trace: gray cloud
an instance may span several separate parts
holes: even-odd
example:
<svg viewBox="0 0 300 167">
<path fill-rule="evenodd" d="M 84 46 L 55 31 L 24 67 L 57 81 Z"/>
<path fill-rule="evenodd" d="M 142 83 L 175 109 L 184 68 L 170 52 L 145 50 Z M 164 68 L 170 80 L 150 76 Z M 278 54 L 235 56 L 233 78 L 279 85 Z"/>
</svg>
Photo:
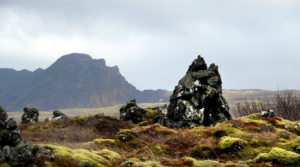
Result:
<svg viewBox="0 0 300 167">
<path fill-rule="evenodd" d="M 57 0 L 33 0 L 29 1 L 15 0 L 1 0 L 0 5 L 0 68 L 11 67 L 19 70 L 24 69 L 34 70 L 39 67 L 46 68 L 58 58 L 63 55 L 73 52 L 89 53 L 93 58 L 104 58 L 109 66 L 118 65 L 125 78 L 139 89 L 156 89 L 160 88 L 171 90 L 185 73 L 190 63 L 200 54 L 204 57 L 208 64 L 213 63 L 218 64 L 223 81 L 223 88 L 230 89 L 256 88 L 267 89 L 276 89 L 278 85 L 290 88 L 300 89 L 298 85 L 300 78 L 296 75 L 300 70 L 300 66 L 296 63 L 300 61 L 298 45 L 300 38 L 300 2 L 296 0 L 258 0 L 246 1 L 230 0 L 224 1 L 214 0 L 192 1 L 167 0 L 163 1 L 157 0 L 147 1 L 131 0 L 127 1 L 119 0 L 110 1 L 90 0 L 85 1 Z"/>
</svg>

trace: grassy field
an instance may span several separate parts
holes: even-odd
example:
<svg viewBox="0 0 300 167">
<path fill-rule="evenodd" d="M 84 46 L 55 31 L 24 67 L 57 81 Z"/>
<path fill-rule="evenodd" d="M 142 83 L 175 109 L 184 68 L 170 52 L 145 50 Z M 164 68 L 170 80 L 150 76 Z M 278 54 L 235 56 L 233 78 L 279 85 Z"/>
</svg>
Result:
<svg viewBox="0 0 300 167">
<path fill-rule="evenodd" d="M 271 90 L 260 90 L 255 89 L 251 90 L 223 90 L 223 95 L 226 99 L 230 106 L 231 110 L 235 110 L 236 106 L 237 103 L 242 101 L 246 98 L 250 100 L 251 99 L 256 98 L 254 99 L 261 98 L 262 98 L 266 96 L 271 99 L 277 91 Z M 119 110 L 124 104 L 121 104 L 113 106 L 100 108 L 77 108 L 63 109 L 59 110 L 61 111 L 67 115 L 72 117 L 80 115 L 94 115 L 99 113 L 103 113 L 108 116 L 113 116 L 117 118 L 119 118 Z M 165 104 L 169 104 L 167 103 L 139 103 L 138 105 L 143 108 L 152 107 L 162 106 Z M 39 121 L 40 120 L 41 121 L 45 120 L 45 118 L 54 116 L 52 114 L 53 110 L 49 111 L 40 111 Z M 13 117 L 17 122 L 21 122 L 21 117 L 23 113 L 24 112 L 10 112 L 8 113 L 9 117 Z M 298 94 L 300 94 L 300 90 L 298 90 L 294 91 Z"/>
<path fill-rule="evenodd" d="M 226 99 L 231 109 L 234 109 L 236 104 L 239 102 L 246 100 L 244 99 L 248 99 L 248 100 L 260 98 L 261 99 L 265 97 L 268 97 L 270 100 L 273 96 L 274 98 L 275 93 L 277 93 L 277 90 L 260 90 L 254 89 L 252 90 L 223 90 L 223 95 Z M 300 90 L 295 90 L 296 95 L 300 95 Z"/>
<path fill-rule="evenodd" d="M 124 104 L 120 104 L 114 106 L 99 108 L 79 108 L 61 109 L 60 111 L 68 116 L 73 117 L 81 115 L 87 116 L 89 115 L 93 115 L 101 113 L 103 113 L 107 116 L 113 116 L 117 118 L 119 118 L 119 110 Z M 53 110 L 48 110 L 50 111 L 40 111 L 39 120 L 39 121 L 43 122 L 47 117 L 53 117 Z M 8 112 L 8 117 L 10 118 L 14 118 L 19 124 L 21 121 L 21 119 L 23 112 Z M 154 107 L 162 106 L 169 103 L 139 103 L 138 105 L 143 108 Z"/>
</svg>

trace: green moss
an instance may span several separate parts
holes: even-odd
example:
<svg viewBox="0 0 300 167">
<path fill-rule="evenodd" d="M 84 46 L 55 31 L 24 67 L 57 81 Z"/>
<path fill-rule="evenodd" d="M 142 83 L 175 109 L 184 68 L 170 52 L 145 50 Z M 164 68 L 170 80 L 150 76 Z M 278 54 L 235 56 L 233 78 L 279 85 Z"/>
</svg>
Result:
<svg viewBox="0 0 300 167">
<path fill-rule="evenodd" d="M 292 128 L 296 125 L 298 121 L 292 121 L 281 118 L 280 117 L 281 121 L 278 121 L 278 126 L 281 126 L 279 125 L 283 126 L 287 125 L 291 128 Z"/>
<path fill-rule="evenodd" d="M 213 159 L 217 157 L 216 153 L 214 153 L 214 151 L 209 147 L 211 146 L 203 145 L 199 145 L 190 150 L 189 155 L 190 156 L 194 158 L 198 158 L 202 159 L 207 158 L 205 159 L 213 158 Z"/>
<path fill-rule="evenodd" d="M 4 162 L 0 164 L 0 167 L 12 167 L 9 165 L 5 162 Z"/>
<path fill-rule="evenodd" d="M 222 136 L 227 136 L 227 132 L 224 130 L 218 130 L 214 132 L 213 135 L 214 137 L 219 138 L 224 137 Z"/>
<path fill-rule="evenodd" d="M 133 138 L 128 142 L 131 148 L 136 148 L 134 149 L 141 147 L 142 146 L 140 140 L 137 138 Z"/>
<path fill-rule="evenodd" d="M 96 121 L 101 124 L 105 122 L 103 119 L 100 118 Z"/>
<path fill-rule="evenodd" d="M 183 159 L 190 161 L 192 161 L 192 163 L 191 167 L 206 167 L 210 166 L 212 167 L 217 166 L 215 167 L 219 166 L 218 167 L 222 165 L 223 167 L 223 165 L 215 161 L 207 160 L 202 161 L 198 161 L 195 159 L 190 157 L 186 157 Z"/>
<path fill-rule="evenodd" d="M 58 119 L 60 120 L 53 120 L 46 123 L 42 128 L 43 129 L 47 129 L 51 127 L 55 127 L 62 128 L 64 125 L 62 121 L 64 120 L 62 119 Z"/>
<path fill-rule="evenodd" d="M 283 165 L 299 165 L 300 163 L 300 155 L 296 153 L 279 148 L 275 147 L 276 148 L 272 148 L 272 150 L 268 153 L 262 153 L 257 156 L 252 162 L 255 163 L 258 161 L 270 162 L 270 161 L 276 164 Z"/>
<path fill-rule="evenodd" d="M 249 142 L 249 146 L 250 145 L 253 147 L 261 147 L 264 146 L 262 147 L 268 146 L 272 145 L 270 144 L 272 143 L 266 140 L 251 139 Z"/>
<path fill-rule="evenodd" d="M 117 158 L 121 158 L 121 155 L 115 152 L 111 151 L 107 149 L 103 149 L 103 150 L 96 152 L 95 153 L 104 157 L 109 160 L 112 160 Z"/>
<path fill-rule="evenodd" d="M 87 121 L 89 118 L 89 116 L 77 116 L 73 119 L 77 120 L 82 121 Z"/>
<path fill-rule="evenodd" d="M 130 133 L 133 133 L 133 131 L 129 129 L 124 129 L 120 130 L 120 132 L 118 134 L 118 135 Z"/>
<path fill-rule="evenodd" d="M 235 144 L 238 143 L 242 145 L 244 145 L 248 142 L 247 141 L 237 138 L 230 137 L 226 136 L 225 136 L 221 138 L 217 146 L 217 147 L 221 149 L 225 149 L 231 147 Z"/>
<path fill-rule="evenodd" d="M 255 113 L 242 117 L 236 118 L 240 120 L 241 119 L 252 119 L 261 118 L 261 114 L 259 113 Z"/>
<path fill-rule="evenodd" d="M 0 132 L 3 134 L 8 134 L 12 131 L 5 129 L 1 129 Z"/>
<path fill-rule="evenodd" d="M 159 124 L 155 124 L 154 127 L 155 125 L 155 130 L 159 133 L 167 135 L 173 134 L 177 134 L 178 132 L 172 129 L 170 129 Z"/>
<path fill-rule="evenodd" d="M 26 140 L 33 141 L 43 141 L 43 139 L 31 137 L 30 136 L 26 138 Z"/>
<path fill-rule="evenodd" d="M 162 156 L 164 154 L 162 150 L 158 145 L 150 144 L 149 146 L 148 144 L 148 149 L 150 149 L 151 153 L 152 153 L 157 156 Z"/>
<path fill-rule="evenodd" d="M 218 126 L 218 131 L 223 131 L 223 133 L 225 133 L 229 136 L 233 137 L 238 136 L 240 136 L 247 133 L 245 132 L 244 132 L 237 127 L 235 127 L 231 124 L 228 124 L 222 123 L 218 125 L 219 127 Z"/>
<path fill-rule="evenodd" d="M 99 148 L 103 147 L 107 147 L 111 145 L 114 145 L 115 144 L 115 140 L 113 139 L 95 139 L 95 140 L 88 142 L 87 142 L 82 145 L 86 148 L 87 147 L 95 147 L 97 148 L 101 147 Z"/>
<path fill-rule="evenodd" d="M 37 127 L 34 125 L 31 126 L 26 129 L 27 132 L 41 132 L 42 130 L 42 128 Z"/>
<path fill-rule="evenodd" d="M 243 148 L 244 149 L 239 150 L 236 154 L 239 159 L 243 159 L 245 157 L 251 157 L 251 158 L 256 156 L 260 153 L 262 152 L 259 152 L 249 145 L 248 145 Z"/>
<path fill-rule="evenodd" d="M 155 112 L 153 110 L 149 109 L 143 109 L 146 111 L 146 115 L 144 115 L 148 118 L 153 118 L 155 116 Z"/>
<path fill-rule="evenodd" d="M 164 154 L 171 155 L 171 151 L 168 149 L 163 149 L 162 151 Z"/>
<path fill-rule="evenodd" d="M 130 165 L 130 167 L 165 167 L 159 164 L 159 163 L 154 161 L 140 162 L 131 161 L 127 161 L 121 164 L 122 167 L 126 167 Z"/>
<path fill-rule="evenodd" d="M 51 150 L 55 157 L 61 157 L 72 158 L 74 161 L 79 163 L 80 164 L 91 163 L 95 166 L 100 167 L 109 165 L 111 163 L 106 159 L 113 159 L 116 157 L 121 157 L 117 155 L 119 153 L 109 152 L 109 150 L 103 150 L 99 152 L 94 152 L 96 151 L 91 152 L 87 150 L 83 149 L 75 149 L 73 150 L 69 148 L 60 146 L 48 145 L 41 144 L 40 146 L 43 148 Z M 105 154 L 105 157 L 101 155 L 101 154 Z"/>
<path fill-rule="evenodd" d="M 226 164 L 220 163 L 216 161 L 208 160 L 201 160 L 199 161 L 193 158 L 189 157 L 184 157 L 186 158 L 182 158 L 188 161 L 192 161 L 194 163 L 188 167 L 248 167 L 248 165 L 234 163 L 228 162 Z"/>
<path fill-rule="evenodd" d="M 147 121 L 143 121 L 138 124 L 140 126 L 145 126 L 149 125 L 149 122 Z"/>
</svg>

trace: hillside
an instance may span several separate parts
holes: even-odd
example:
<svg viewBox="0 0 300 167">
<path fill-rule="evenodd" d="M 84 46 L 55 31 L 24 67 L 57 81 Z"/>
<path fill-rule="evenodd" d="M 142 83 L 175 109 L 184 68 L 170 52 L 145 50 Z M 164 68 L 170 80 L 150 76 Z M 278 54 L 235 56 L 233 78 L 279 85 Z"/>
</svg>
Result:
<svg viewBox="0 0 300 167">
<path fill-rule="evenodd" d="M 298 121 L 294 122 L 277 117 L 267 118 L 261 118 L 260 112 L 240 118 L 226 121 L 215 126 L 178 129 L 171 129 L 164 127 L 159 124 L 151 124 L 147 126 L 139 126 L 126 121 L 121 121 L 117 119 L 99 114 L 87 116 L 79 116 L 72 119 L 61 120 L 49 122 L 41 122 L 34 124 L 19 125 L 23 139 L 29 141 L 31 145 L 37 145 L 51 152 L 42 155 L 38 158 L 25 159 L 22 163 L 38 166 L 97 166 L 101 167 L 108 166 L 115 167 L 119 166 L 146 167 L 150 166 L 161 167 L 197 167 L 216 166 L 259 167 L 272 166 L 276 167 L 291 166 L 296 166 L 300 163 L 299 144 L 300 139 L 299 134 Z M 122 141 L 122 136 L 128 136 L 127 141 Z M 0 165 L 7 165 L 5 162 Z M 49 158 L 51 154 L 54 158 Z"/>
<path fill-rule="evenodd" d="M 139 91 L 134 86 L 127 82 L 125 78 L 121 75 L 117 66 L 111 67 L 106 66 L 106 63 L 104 59 L 93 59 L 90 55 L 74 53 L 61 57 L 48 68 L 44 70 L 42 69 L 38 69 L 33 72 L 27 70 L 17 71 L 13 69 L 0 69 L 0 105 L 6 109 L 6 111 L 22 111 L 22 108 L 27 107 L 35 107 L 43 111 L 48 110 L 72 108 L 96 108 L 110 106 L 124 103 L 132 99 L 137 99 L 138 102 L 143 103 L 149 103 L 158 102 L 161 98 L 165 101 L 169 101 L 170 92 L 162 90 L 151 90 Z"/>
</svg>

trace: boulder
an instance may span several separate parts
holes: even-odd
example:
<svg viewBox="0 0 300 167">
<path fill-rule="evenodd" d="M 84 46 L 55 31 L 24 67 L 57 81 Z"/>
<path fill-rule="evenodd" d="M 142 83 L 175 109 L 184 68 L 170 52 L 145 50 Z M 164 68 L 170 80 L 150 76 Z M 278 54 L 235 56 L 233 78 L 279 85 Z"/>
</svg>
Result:
<svg viewBox="0 0 300 167">
<path fill-rule="evenodd" d="M 261 117 L 264 118 L 274 117 L 274 111 L 271 109 L 266 110 L 268 111 L 261 111 Z"/>
<path fill-rule="evenodd" d="M 126 104 L 125 106 L 121 107 L 120 112 L 120 120 L 125 121 L 131 121 L 136 124 L 141 123 L 139 122 L 145 121 L 145 117 L 147 112 L 146 110 L 139 107 L 137 105 L 134 99 Z"/>
<path fill-rule="evenodd" d="M 5 120 L 9 117 L 8 116 L 5 110 L 0 106 L 0 121 L 7 121 Z"/>
<path fill-rule="evenodd" d="M 38 122 L 39 111 L 35 108 L 31 108 L 31 109 L 26 107 L 23 109 L 24 113 L 22 116 L 22 122 L 20 123 L 25 124 L 30 123 L 34 123 Z"/>
<path fill-rule="evenodd" d="M 137 124 L 143 121 L 145 121 L 145 116 L 147 112 L 147 111 L 139 107 L 135 106 L 127 109 L 123 118 L 124 121 L 129 121 L 130 119 L 133 123 Z"/>
<path fill-rule="evenodd" d="M 17 163 L 23 160 L 28 157 L 31 157 L 31 147 L 29 142 L 27 141 L 22 140 L 21 136 L 21 132 L 18 127 L 16 121 L 12 118 L 11 118 L 6 121 L 7 117 L 5 120 L 1 119 L 0 140 L 0 164 L 5 161 L 10 165 Z M 5 111 L 2 109 L 1 107 L 2 111 Z"/>
<path fill-rule="evenodd" d="M 45 123 L 46 122 L 52 121 L 52 118 L 48 117 L 45 119 Z"/>
<path fill-rule="evenodd" d="M 54 111 L 53 112 L 53 116 L 52 120 L 66 119 L 67 117 L 65 114 L 60 111 L 56 110 Z"/>
<path fill-rule="evenodd" d="M 0 118 L 0 122 L 4 124 L 2 125 L 1 123 L 0 134 L 0 164 L 5 161 L 8 165 L 13 166 L 27 166 L 29 165 L 23 162 L 27 158 L 35 157 L 39 157 L 42 154 L 46 155 L 47 154 L 44 153 L 49 152 L 49 151 L 41 149 L 38 145 L 34 146 L 32 152 L 31 151 L 31 146 L 29 142 L 21 139 L 21 132 L 18 127 L 16 121 L 12 118 L 11 118 L 6 121 L 7 117 L 5 120 L 1 119 Z M 30 117 L 33 115 L 37 115 L 38 117 L 38 111 L 35 109 L 31 110 L 33 109 L 24 108 L 24 114 L 28 114 L 24 116 L 24 117 L 33 119 L 37 121 L 37 119 Z M 1 111 L 4 111 L 1 107 Z M 0 114 L 4 115 L 3 112 Z M 50 157 L 49 153 L 47 155 Z"/>
<path fill-rule="evenodd" d="M 295 130 L 298 135 L 300 135 L 300 122 L 297 122 L 295 126 L 294 127 Z"/>
<path fill-rule="evenodd" d="M 221 122 L 227 119 L 231 119 L 232 118 L 229 112 L 229 107 L 225 99 L 222 94 L 222 84 L 221 77 L 218 71 L 218 66 L 212 63 L 208 69 L 207 66 L 203 58 L 199 55 L 193 62 L 190 66 L 185 76 L 180 80 L 178 84 L 175 88 L 170 98 L 170 103 L 167 114 L 167 118 L 172 120 L 174 122 L 170 124 L 170 127 L 187 126 L 197 126 L 201 125 L 208 126 L 212 124 L 214 125 L 218 122 Z"/>
<path fill-rule="evenodd" d="M 43 151 L 43 150 L 39 145 L 35 145 L 32 150 L 32 155 L 35 157 L 40 157 L 42 155 Z"/>
</svg>

